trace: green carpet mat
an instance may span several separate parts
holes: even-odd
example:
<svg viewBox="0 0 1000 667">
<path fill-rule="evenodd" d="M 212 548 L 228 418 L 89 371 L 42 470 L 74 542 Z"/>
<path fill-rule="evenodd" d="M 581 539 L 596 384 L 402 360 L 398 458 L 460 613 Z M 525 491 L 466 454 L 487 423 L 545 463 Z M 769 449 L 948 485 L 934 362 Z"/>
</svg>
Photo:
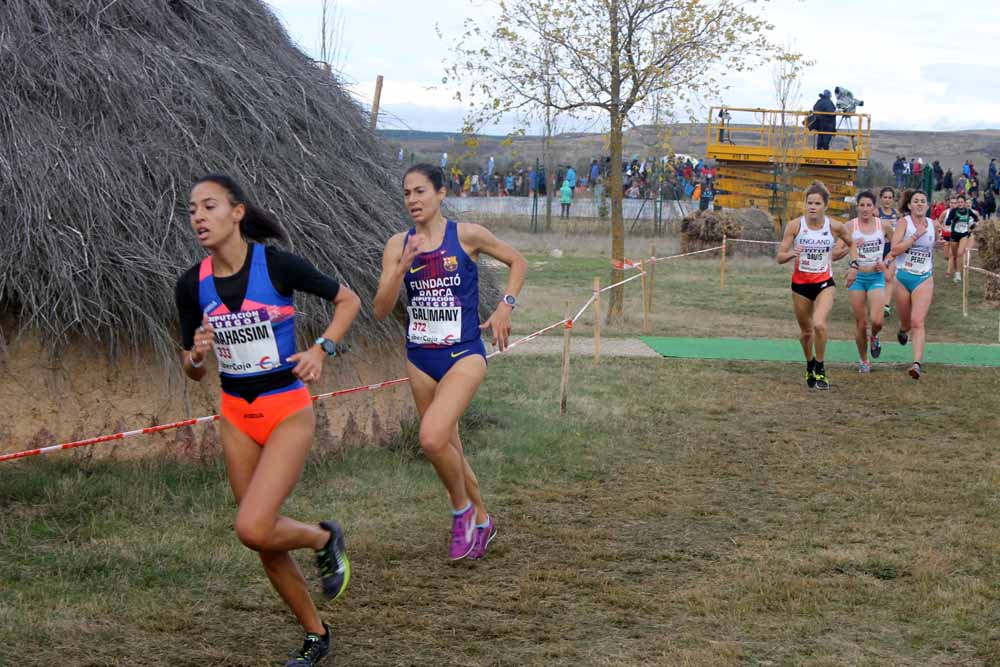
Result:
<svg viewBox="0 0 1000 667">
<path fill-rule="evenodd" d="M 803 358 L 799 342 L 795 339 L 679 338 L 660 337 L 642 337 L 643 341 L 652 349 L 663 356 L 680 358 L 802 362 Z M 1000 366 L 1000 345 L 986 345 L 927 343 L 924 362 L 951 365 L 986 366 Z M 896 342 L 894 331 L 883 337 L 883 351 L 877 363 L 912 363 L 912 349 L 908 346 L 902 347 Z M 859 359 L 854 341 L 830 341 L 827 346 L 826 361 L 832 363 L 856 363 Z"/>
</svg>

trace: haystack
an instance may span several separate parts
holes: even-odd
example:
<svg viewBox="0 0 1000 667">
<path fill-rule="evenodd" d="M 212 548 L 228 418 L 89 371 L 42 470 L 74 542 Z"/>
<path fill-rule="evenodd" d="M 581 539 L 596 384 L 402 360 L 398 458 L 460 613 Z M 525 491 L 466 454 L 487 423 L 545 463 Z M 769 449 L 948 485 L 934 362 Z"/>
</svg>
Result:
<svg viewBox="0 0 1000 667">
<path fill-rule="evenodd" d="M 994 273 L 1000 274 L 1000 222 L 996 218 L 979 222 L 976 236 L 978 253 L 972 255 L 973 264 Z M 1000 301 L 1000 280 L 980 274 L 973 277 L 978 280 L 982 280 L 985 298 L 991 301 Z M 973 275 L 966 275 L 967 280 Z"/>
<path fill-rule="evenodd" d="M 728 239 L 746 239 L 762 241 L 779 241 L 773 217 L 763 210 L 754 208 L 737 209 L 696 211 L 684 217 L 678 230 L 681 238 L 681 252 L 690 252 L 721 245 L 724 234 Z M 753 256 L 760 255 L 773 256 L 775 245 L 731 243 L 728 247 L 727 253 Z"/>
<path fill-rule="evenodd" d="M 0 450 L 21 448 L 32 435 L 38 442 L 178 419 L 215 410 L 215 386 L 196 388 L 179 377 L 173 285 L 177 275 L 204 256 L 188 227 L 187 200 L 192 180 L 205 172 L 227 172 L 241 182 L 251 198 L 275 215 L 289 235 L 288 247 L 359 292 L 366 303 L 372 303 L 384 240 L 406 225 L 398 178 L 388 152 L 368 126 L 368 117 L 340 86 L 294 46 L 278 20 L 260 0 L 11 0 L 0 4 L 0 251 L 0 305 L 4 350 L 0 398 L 17 418 L 0 433 Z M 398 354 L 375 354 L 372 348 L 393 339 L 393 351 L 401 347 L 398 322 L 377 323 L 365 307 L 353 330 L 354 359 L 337 360 L 327 374 L 331 386 L 347 386 L 400 376 L 404 368 Z M 343 401 L 327 415 L 332 436 L 373 434 L 399 420 L 366 398 L 345 413 Z M 299 304 L 308 337 L 329 321 L 329 305 L 308 299 Z M 403 392 L 377 401 L 395 406 Z M 181 435 L 188 448 L 193 434 Z"/>
</svg>

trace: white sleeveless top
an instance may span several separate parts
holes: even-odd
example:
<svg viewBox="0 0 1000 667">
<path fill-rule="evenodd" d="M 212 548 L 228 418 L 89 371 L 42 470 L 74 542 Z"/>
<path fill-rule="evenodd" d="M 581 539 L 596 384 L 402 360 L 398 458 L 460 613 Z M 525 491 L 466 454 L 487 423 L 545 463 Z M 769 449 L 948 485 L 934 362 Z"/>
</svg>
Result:
<svg viewBox="0 0 1000 667">
<path fill-rule="evenodd" d="M 902 262 L 899 269 L 915 275 L 923 275 L 928 273 L 932 270 L 933 250 L 936 236 L 932 221 L 928 219 L 927 229 L 903 255 L 898 259 Z M 911 218 L 908 214 L 905 219 L 906 229 L 902 240 L 904 241 L 916 235 L 916 228 Z"/>
<path fill-rule="evenodd" d="M 858 250 L 858 262 L 861 267 L 874 268 L 883 257 L 883 250 L 886 242 L 882 219 L 874 218 L 875 226 L 875 232 L 868 234 L 862 232 L 859 219 L 855 218 L 851 221 L 852 227 L 852 240 Z"/>
<path fill-rule="evenodd" d="M 795 268 L 795 273 L 810 274 L 829 274 L 832 261 L 832 252 L 835 242 L 831 232 L 830 218 L 824 217 L 824 226 L 818 230 L 810 229 L 804 216 L 800 220 L 800 228 L 794 240 L 794 247 L 801 249 Z"/>
</svg>

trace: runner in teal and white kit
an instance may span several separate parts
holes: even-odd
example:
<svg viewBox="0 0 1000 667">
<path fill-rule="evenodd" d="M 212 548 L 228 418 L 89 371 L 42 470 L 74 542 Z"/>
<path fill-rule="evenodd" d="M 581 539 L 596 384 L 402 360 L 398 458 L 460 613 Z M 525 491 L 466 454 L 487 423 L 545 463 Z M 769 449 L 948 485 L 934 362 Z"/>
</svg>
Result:
<svg viewBox="0 0 1000 667">
<path fill-rule="evenodd" d="M 931 220 L 927 218 L 928 202 L 926 194 L 921 191 L 907 191 L 903 197 L 901 208 L 906 217 L 898 223 L 894 236 L 890 255 L 898 264 L 897 272 L 896 299 L 900 321 L 900 329 L 897 336 L 900 345 L 906 345 L 911 338 L 913 343 L 913 363 L 909 370 L 910 376 L 918 381 L 922 373 L 922 363 L 926 340 L 925 320 L 933 299 L 933 253 L 936 240 L 936 230 Z"/>
<path fill-rule="evenodd" d="M 892 226 L 888 220 L 882 220 L 874 216 L 876 210 L 874 193 L 865 190 L 857 195 L 858 217 L 848 223 L 848 231 L 852 236 L 853 243 L 850 250 L 851 262 L 846 281 L 855 321 L 855 338 L 859 354 L 859 373 L 869 373 L 872 367 L 868 358 L 869 350 L 872 358 L 878 358 L 882 350 L 879 335 L 883 325 L 886 281 L 886 268 L 883 250 L 892 234 Z M 868 319 L 871 323 L 871 337 L 868 337 Z"/>
<path fill-rule="evenodd" d="M 403 186 L 404 201 L 414 225 L 410 230 L 394 235 L 385 245 L 381 278 L 373 307 L 376 318 L 383 319 L 395 308 L 404 282 L 408 298 L 407 364 L 411 389 L 421 421 L 420 444 L 447 490 L 452 504 L 452 537 L 448 556 L 453 560 L 483 558 L 498 530 L 483 502 L 477 478 L 465 458 L 457 423 L 473 398 L 486 373 L 485 349 L 480 337 L 482 329 L 493 329 L 493 343 L 502 351 L 507 347 L 511 316 L 528 268 L 523 256 L 480 225 L 451 221 L 441 215 L 441 205 L 447 193 L 441 168 L 419 163 L 405 172 Z M 480 325 L 478 319 L 479 296 L 477 259 L 484 253 L 509 266 L 506 293 L 487 322 Z"/>
</svg>

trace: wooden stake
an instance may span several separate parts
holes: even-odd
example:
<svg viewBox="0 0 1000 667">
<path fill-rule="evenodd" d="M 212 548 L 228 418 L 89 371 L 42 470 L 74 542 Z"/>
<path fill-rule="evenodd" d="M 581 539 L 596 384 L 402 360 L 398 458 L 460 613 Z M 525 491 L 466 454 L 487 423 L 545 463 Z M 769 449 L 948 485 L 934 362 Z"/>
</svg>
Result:
<svg viewBox="0 0 1000 667">
<path fill-rule="evenodd" d="M 602 317 L 600 283 L 599 277 L 594 277 L 594 291 L 595 295 L 594 308 L 594 359 L 595 365 L 600 363 L 601 333 L 601 327 Z"/>
<path fill-rule="evenodd" d="M 656 262 L 654 261 L 656 257 L 656 252 L 655 243 L 650 243 L 650 258 L 651 260 L 649 270 L 649 310 L 651 314 L 653 306 L 654 283 Z"/>
<path fill-rule="evenodd" d="M 649 300 L 649 293 L 648 274 L 646 270 L 648 265 L 647 260 L 640 261 L 639 269 L 641 273 L 641 280 L 642 318 L 642 333 L 647 336 L 650 332 L 649 315 L 649 310 L 648 306 Z"/>
<path fill-rule="evenodd" d="M 725 291 L 725 286 L 726 265 L 727 257 L 727 237 L 724 232 L 722 243 L 720 262 L 720 290 Z"/>
<path fill-rule="evenodd" d="M 570 345 L 570 339 L 572 327 L 572 322 L 568 320 L 565 326 L 564 332 L 563 361 L 562 376 L 560 390 L 560 414 L 566 414 L 569 377 Z M 567 300 L 565 319 L 569 320 L 572 314 L 570 302 Z"/>
<path fill-rule="evenodd" d="M 370 121 L 370 126 L 373 131 L 376 129 L 379 112 L 381 91 L 382 91 L 383 79 L 383 75 L 377 75 L 375 92 Z"/>
<path fill-rule="evenodd" d="M 968 317 L 968 305 L 969 277 L 968 266 L 970 262 L 969 253 L 968 250 L 959 260 L 963 286 L 962 289 L 962 305 L 963 317 Z"/>
</svg>

